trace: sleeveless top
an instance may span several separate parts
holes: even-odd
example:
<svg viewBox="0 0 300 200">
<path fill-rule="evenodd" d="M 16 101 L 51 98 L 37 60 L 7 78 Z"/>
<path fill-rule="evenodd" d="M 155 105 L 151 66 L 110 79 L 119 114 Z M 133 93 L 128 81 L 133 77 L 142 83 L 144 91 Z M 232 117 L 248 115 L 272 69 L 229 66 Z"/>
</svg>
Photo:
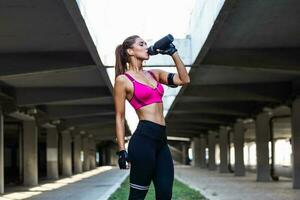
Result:
<svg viewBox="0 0 300 200">
<path fill-rule="evenodd" d="M 130 80 L 133 84 L 134 89 L 133 93 L 133 97 L 129 100 L 129 102 L 135 110 L 136 110 L 144 106 L 154 103 L 162 103 L 162 97 L 164 93 L 164 89 L 162 85 L 158 82 L 155 88 L 153 88 L 145 84 L 139 82 L 132 77 L 132 76 L 125 72 L 124 74 L 127 78 L 131 79 Z M 148 71 L 146 72 L 149 72 L 152 76 L 156 81 L 154 74 L 152 73 L 154 72 Z"/>
</svg>

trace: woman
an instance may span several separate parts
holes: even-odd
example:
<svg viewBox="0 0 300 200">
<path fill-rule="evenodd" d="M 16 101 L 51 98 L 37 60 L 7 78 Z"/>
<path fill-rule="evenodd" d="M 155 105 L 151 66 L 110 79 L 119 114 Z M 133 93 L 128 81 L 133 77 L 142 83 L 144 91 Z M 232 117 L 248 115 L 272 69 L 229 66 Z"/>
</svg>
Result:
<svg viewBox="0 0 300 200">
<path fill-rule="evenodd" d="M 129 37 L 120 45 L 116 49 L 116 63 L 115 70 L 116 72 L 114 90 L 114 99 L 116 115 L 116 133 L 118 145 L 119 165 L 120 169 L 128 169 L 127 161 L 130 166 L 130 190 L 129 199 L 144 199 L 148 190 L 151 181 L 153 181 L 156 195 L 156 199 L 165 200 L 171 199 L 174 174 L 174 170 L 172 158 L 167 143 L 167 139 L 165 131 L 166 127 L 163 115 L 163 107 L 162 98 L 164 90 L 161 84 L 165 84 L 172 87 L 187 84 L 190 82 L 189 76 L 185 67 L 179 56 L 175 47 L 172 43 L 165 50 L 158 50 L 158 53 L 163 54 L 170 55 L 174 61 L 179 74 L 171 73 L 158 69 L 154 69 L 147 71 L 143 70 L 143 61 L 149 59 L 146 42 L 140 36 L 135 35 Z M 130 140 L 128 147 L 128 155 L 124 146 L 125 119 L 125 102 L 126 98 L 135 109 L 139 119 L 139 123 Z"/>
</svg>

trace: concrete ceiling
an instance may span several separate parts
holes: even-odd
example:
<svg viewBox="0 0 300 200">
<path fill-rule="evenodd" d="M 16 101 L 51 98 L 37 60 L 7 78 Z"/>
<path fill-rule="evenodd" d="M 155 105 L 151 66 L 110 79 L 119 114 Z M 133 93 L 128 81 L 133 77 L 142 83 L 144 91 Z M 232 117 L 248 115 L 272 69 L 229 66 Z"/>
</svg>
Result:
<svg viewBox="0 0 300 200">
<path fill-rule="evenodd" d="M 238 118 L 254 118 L 265 106 L 275 108 L 280 105 L 284 104 L 289 106 L 292 100 L 300 91 L 300 2 L 296 0 L 260 1 L 233 0 L 235 1 L 226 1 L 204 45 L 193 64 L 190 72 L 191 82 L 188 86 L 183 87 L 173 103 L 166 118 L 168 135 L 175 136 L 193 136 L 213 130 L 218 130 L 220 126 L 232 126 Z M 114 111 L 112 92 L 112 86 L 83 19 L 78 8 L 75 0 L 33 0 L 29 1 L 1 0 L 0 13 L 1 26 L 0 31 L 0 58 L 1 62 L 0 73 L 0 101 L 5 105 L 25 110 L 35 107 L 39 110 L 39 116 L 47 116 L 40 121 L 61 119 L 64 129 L 74 125 L 79 130 L 84 130 L 95 135 L 97 140 L 112 139 L 115 134 Z M 276 126 L 276 137 L 280 137 L 286 133 L 288 122 L 283 122 Z M 254 134 L 250 131 L 247 137 L 251 138 Z M 126 135 L 130 133 L 126 125 Z"/>
<path fill-rule="evenodd" d="M 209 130 L 218 131 L 220 126 L 232 126 L 239 119 L 253 118 L 266 107 L 274 108 L 283 104 L 290 106 L 292 100 L 300 91 L 299 85 L 300 75 L 300 2 L 295 0 L 263 1 L 255 0 L 251 1 L 240 0 L 238 1 L 226 1 L 204 45 L 193 64 L 190 72 L 191 80 L 190 84 L 182 88 L 171 107 L 166 119 L 168 126 L 168 135 L 179 136 L 197 136 L 201 133 L 208 134 Z M 281 131 L 279 127 L 286 130 L 288 122 L 281 126 L 276 125 L 276 137 L 286 136 L 287 131 Z M 245 136 L 251 139 L 253 131 Z"/>
</svg>

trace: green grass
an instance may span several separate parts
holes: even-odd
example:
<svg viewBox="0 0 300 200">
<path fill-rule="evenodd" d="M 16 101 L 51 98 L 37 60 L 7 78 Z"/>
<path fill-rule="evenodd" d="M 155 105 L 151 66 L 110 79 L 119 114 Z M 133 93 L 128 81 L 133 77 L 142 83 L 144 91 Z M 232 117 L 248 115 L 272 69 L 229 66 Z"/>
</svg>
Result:
<svg viewBox="0 0 300 200">
<path fill-rule="evenodd" d="M 208 200 L 203 196 L 196 190 L 190 188 L 186 185 L 176 179 L 175 178 L 173 185 L 173 191 L 172 200 Z M 129 178 L 127 178 L 121 185 L 117 190 L 116 192 L 112 194 L 109 200 L 127 200 L 129 195 Z M 146 200 L 155 200 L 155 192 L 153 184 L 152 183 L 145 199 Z"/>
</svg>

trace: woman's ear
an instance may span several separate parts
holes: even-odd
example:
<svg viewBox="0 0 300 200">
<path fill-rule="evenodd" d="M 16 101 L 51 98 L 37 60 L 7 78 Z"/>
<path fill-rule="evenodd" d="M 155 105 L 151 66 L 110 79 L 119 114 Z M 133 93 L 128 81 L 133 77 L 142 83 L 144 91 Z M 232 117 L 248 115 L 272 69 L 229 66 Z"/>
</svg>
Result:
<svg viewBox="0 0 300 200">
<path fill-rule="evenodd" d="M 134 54 L 134 51 L 130 48 L 126 50 L 128 55 L 131 56 L 135 55 Z"/>
</svg>

